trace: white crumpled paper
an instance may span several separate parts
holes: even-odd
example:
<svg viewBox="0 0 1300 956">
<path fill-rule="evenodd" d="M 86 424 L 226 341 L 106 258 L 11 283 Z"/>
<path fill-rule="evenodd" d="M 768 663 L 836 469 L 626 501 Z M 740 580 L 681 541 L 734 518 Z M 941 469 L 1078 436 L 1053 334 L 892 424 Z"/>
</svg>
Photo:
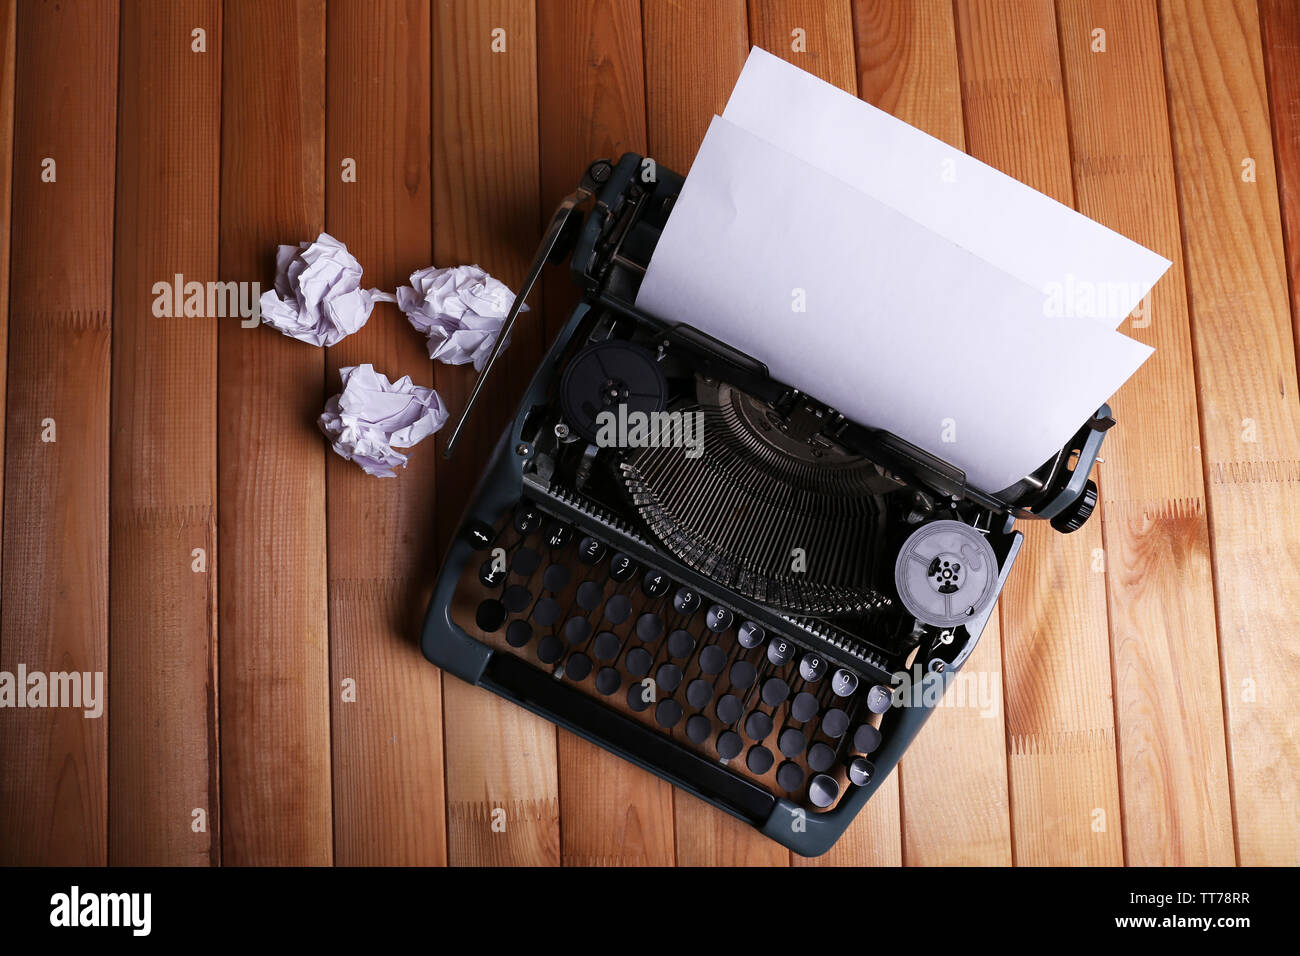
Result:
<svg viewBox="0 0 1300 956">
<path fill-rule="evenodd" d="M 476 370 L 482 371 L 505 319 L 515 300 L 515 295 L 509 288 L 476 265 L 463 265 L 445 268 L 431 267 L 412 273 L 409 285 L 397 288 L 397 304 L 414 326 L 428 337 L 429 357 L 454 365 L 472 362 Z"/>
<path fill-rule="evenodd" d="M 396 466 L 405 467 L 409 458 L 394 449 L 411 447 L 441 428 L 447 420 L 448 411 L 435 390 L 412 384 L 409 375 L 392 382 L 368 364 L 339 369 L 344 391 L 330 398 L 318 420 L 321 429 L 339 455 L 357 464 L 370 475 L 392 477 Z"/>
<path fill-rule="evenodd" d="M 376 301 L 397 301 L 393 295 L 377 290 L 361 289 L 362 268 L 343 243 L 322 232 L 316 241 L 278 246 L 275 290 L 264 293 L 259 301 L 263 321 L 289 337 L 320 346 L 331 346 L 362 327 L 368 319 Z"/>
</svg>

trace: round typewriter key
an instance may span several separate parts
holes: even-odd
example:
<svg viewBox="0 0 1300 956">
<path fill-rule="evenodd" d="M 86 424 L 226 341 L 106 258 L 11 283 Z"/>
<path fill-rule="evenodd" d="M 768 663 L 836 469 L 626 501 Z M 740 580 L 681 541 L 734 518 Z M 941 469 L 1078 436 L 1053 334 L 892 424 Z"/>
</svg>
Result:
<svg viewBox="0 0 1300 956">
<path fill-rule="evenodd" d="M 512 571 L 525 577 L 531 576 L 537 569 L 540 564 L 540 555 L 530 547 L 520 547 L 514 553 L 511 559 L 510 567 Z"/>
<path fill-rule="evenodd" d="M 858 684 L 858 678 L 851 672 L 841 668 L 836 671 L 832 679 L 831 688 L 838 697 L 849 697 L 856 691 Z"/>
<path fill-rule="evenodd" d="M 462 537 L 476 550 L 484 550 L 490 545 L 495 535 L 494 529 L 489 525 L 481 521 L 471 520 L 462 527 Z"/>
<path fill-rule="evenodd" d="M 693 651 L 695 644 L 695 639 L 688 631 L 678 629 L 672 632 L 669 636 L 667 645 L 670 656 L 676 659 L 682 659 L 688 657 Z"/>
<path fill-rule="evenodd" d="M 715 633 L 721 633 L 730 628 L 734 620 L 734 615 L 730 610 L 720 605 L 713 605 L 706 614 L 706 627 Z"/>
<path fill-rule="evenodd" d="M 716 743 L 717 752 L 723 759 L 730 760 L 738 756 L 743 748 L 743 742 L 739 735 L 732 731 L 723 731 L 719 736 Z"/>
<path fill-rule="evenodd" d="M 562 657 L 564 649 L 561 640 L 553 635 L 546 635 L 539 642 L 537 653 L 538 658 L 544 663 L 553 664 Z"/>
<path fill-rule="evenodd" d="M 585 654 L 578 652 L 570 656 L 565 667 L 565 673 L 568 678 L 575 681 L 582 681 L 591 673 L 593 666 L 591 659 Z"/>
<path fill-rule="evenodd" d="M 741 690 L 745 690 L 752 686 L 756 679 L 757 671 L 753 664 L 744 660 L 739 660 L 732 664 L 729 674 L 732 686 Z"/>
<path fill-rule="evenodd" d="M 593 611 L 599 606 L 603 598 L 603 590 L 602 586 L 592 581 L 586 581 L 579 585 L 576 595 L 576 602 L 584 611 Z"/>
<path fill-rule="evenodd" d="M 791 714 L 794 720 L 801 722 L 805 722 L 812 719 L 817 715 L 819 707 L 815 696 L 805 691 L 796 695 L 791 705 Z"/>
<path fill-rule="evenodd" d="M 597 673 L 595 684 L 598 691 L 602 694 L 608 696 L 618 691 L 621 681 L 618 671 L 611 667 L 604 667 Z"/>
<path fill-rule="evenodd" d="M 785 761 L 777 768 L 777 783 L 785 792 L 795 792 L 802 787 L 805 776 L 801 768 L 793 762 Z"/>
<path fill-rule="evenodd" d="M 605 618 L 613 624 L 620 624 L 627 619 L 631 612 L 631 603 L 626 595 L 616 594 L 610 597 L 605 606 L 604 613 Z"/>
<path fill-rule="evenodd" d="M 563 590 L 569 582 L 571 574 L 569 568 L 561 564 L 551 564 L 546 569 L 543 575 L 543 588 L 553 593 L 557 593 Z"/>
<path fill-rule="evenodd" d="M 674 664 L 664 662 L 656 672 L 656 681 L 660 689 L 666 693 L 672 694 L 680 685 L 684 675 L 681 668 Z"/>
<path fill-rule="evenodd" d="M 626 696 L 626 700 L 629 707 L 636 712 L 641 712 L 645 710 L 649 707 L 649 701 L 645 698 L 648 696 L 645 692 L 646 690 L 640 682 L 633 682 L 629 687 Z"/>
<path fill-rule="evenodd" d="M 532 615 L 534 622 L 541 627 L 551 627 L 561 615 L 561 606 L 551 598 L 542 598 L 536 603 Z"/>
<path fill-rule="evenodd" d="M 654 569 L 647 571 L 642 581 L 642 590 L 647 596 L 656 597 L 663 595 L 671 587 L 671 581 L 665 573 Z"/>
<path fill-rule="evenodd" d="M 789 686 L 782 678 L 774 677 L 764 681 L 762 688 L 762 698 L 764 703 L 773 707 L 778 706 L 788 698 L 790 690 Z"/>
<path fill-rule="evenodd" d="M 833 739 L 838 739 L 844 734 L 848 726 L 848 718 L 846 713 L 838 708 L 830 708 L 822 718 L 821 729 L 827 736 Z"/>
<path fill-rule="evenodd" d="M 814 772 L 822 772 L 829 768 L 834 762 L 834 751 L 827 745 L 821 741 L 813 743 L 808 749 L 807 760 L 808 765 Z"/>
<path fill-rule="evenodd" d="M 769 736 L 773 728 L 772 718 L 764 712 L 755 710 L 750 713 L 745 721 L 745 734 L 755 741 L 762 741 Z"/>
<path fill-rule="evenodd" d="M 700 652 L 699 659 L 701 671 L 711 676 L 721 673 L 726 665 L 727 654 L 718 645 L 709 645 Z"/>
<path fill-rule="evenodd" d="M 594 565 L 603 557 L 606 551 L 605 545 L 594 538 L 587 536 L 581 539 L 578 546 L 578 552 L 579 560 L 586 565 Z"/>
<path fill-rule="evenodd" d="M 806 744 L 806 739 L 800 731 L 794 728 L 785 728 L 778 737 L 778 747 L 784 756 L 792 758 L 796 757 L 803 752 Z"/>
<path fill-rule="evenodd" d="M 494 599 L 486 599 L 479 604 L 476 613 L 476 623 L 480 630 L 490 633 L 499 629 L 505 621 L 506 611 L 501 602 Z"/>
<path fill-rule="evenodd" d="M 526 645 L 532 636 L 532 629 L 526 620 L 516 619 L 508 625 L 505 636 L 508 644 L 513 647 L 520 648 Z"/>
<path fill-rule="evenodd" d="M 814 683 L 820 681 L 824 675 L 826 668 L 825 661 L 813 654 L 805 654 L 800 662 L 799 669 L 800 675 L 807 683 Z"/>
<path fill-rule="evenodd" d="M 629 673 L 638 678 L 644 677 L 648 674 L 653 662 L 653 658 L 645 649 L 637 647 L 629 650 L 625 658 L 625 665 Z"/>
<path fill-rule="evenodd" d="M 573 533 L 572 528 L 564 524 L 556 522 L 549 526 L 546 538 L 547 545 L 553 550 L 557 550 L 562 548 L 568 544 L 572 539 Z"/>
<path fill-rule="evenodd" d="M 651 612 L 641 614 L 636 623 L 636 635 L 643 643 L 652 643 L 662 636 L 664 629 L 664 622 L 660 616 Z"/>
<path fill-rule="evenodd" d="M 711 722 L 706 717 L 697 714 L 688 718 L 686 725 L 686 733 L 689 739 L 696 744 L 700 744 L 707 740 L 712 730 Z"/>
<path fill-rule="evenodd" d="M 848 776 L 852 783 L 858 786 L 863 786 L 869 782 L 874 774 L 874 764 L 862 757 L 856 757 L 849 763 Z"/>
<path fill-rule="evenodd" d="M 685 615 L 691 615 L 701 607 L 702 599 L 698 592 L 688 587 L 682 587 L 676 593 L 673 600 L 674 608 L 679 612 Z"/>
<path fill-rule="evenodd" d="M 610 561 L 610 576 L 616 581 L 622 582 L 627 580 L 635 573 L 636 567 L 632 559 L 621 551 L 614 554 Z"/>
<path fill-rule="evenodd" d="M 481 565 L 478 576 L 481 583 L 487 587 L 498 587 L 505 578 L 508 572 L 493 559 L 489 559 Z"/>
<path fill-rule="evenodd" d="M 542 521 L 542 512 L 533 504 L 521 503 L 514 512 L 513 523 L 515 530 L 522 536 L 526 536 L 539 527 Z"/>
<path fill-rule="evenodd" d="M 572 617 L 564 624 L 564 637 L 570 644 L 577 645 L 583 644 L 590 635 L 591 625 L 586 617 Z"/>
<path fill-rule="evenodd" d="M 746 758 L 746 765 L 751 772 L 760 775 L 767 773 L 771 768 L 774 762 L 774 757 L 770 750 L 762 746 L 753 746 L 748 752 Z"/>
<path fill-rule="evenodd" d="M 664 728 L 670 728 L 674 726 L 681 720 L 683 713 L 681 705 L 671 698 L 664 698 L 657 703 L 655 716 L 656 722 Z"/>
<path fill-rule="evenodd" d="M 795 646 L 781 637 L 774 637 L 768 645 L 767 654 L 769 661 L 775 666 L 779 667 L 783 666 L 791 660 L 795 652 Z"/>
<path fill-rule="evenodd" d="M 744 648 L 751 649 L 760 646 L 765 637 L 765 630 L 759 625 L 749 620 L 742 622 L 738 631 L 738 641 Z"/>
<path fill-rule="evenodd" d="M 715 710 L 719 719 L 723 724 L 730 725 L 735 723 L 741 716 L 743 709 L 741 700 L 733 694 L 724 694 L 717 702 Z"/>
<path fill-rule="evenodd" d="M 867 707 L 873 714 L 884 714 L 890 707 L 893 700 L 893 694 L 890 688 L 879 684 L 871 687 L 867 696 Z"/>
<path fill-rule="evenodd" d="M 839 784 L 832 778 L 824 774 L 818 774 L 811 781 L 809 785 L 809 800 L 816 807 L 822 809 L 828 808 L 834 804 L 839 795 Z"/>
<path fill-rule="evenodd" d="M 525 610 L 530 604 L 532 600 L 531 592 L 519 585 L 511 585 L 505 589 L 502 600 L 507 611 L 511 613 L 519 613 Z"/>
<path fill-rule="evenodd" d="M 621 647 L 621 641 L 616 635 L 608 631 L 603 631 L 597 635 L 593 643 L 592 650 L 595 657 L 600 661 L 609 662 L 616 659 Z"/>
<path fill-rule="evenodd" d="M 713 686 L 708 682 L 701 679 L 695 679 L 688 684 L 686 692 L 687 701 L 694 709 L 701 709 L 707 705 L 713 696 Z"/>
<path fill-rule="evenodd" d="M 862 724 L 855 730 L 853 738 L 854 750 L 863 754 L 872 753 L 879 745 L 881 741 L 881 732 L 870 724 Z"/>
</svg>

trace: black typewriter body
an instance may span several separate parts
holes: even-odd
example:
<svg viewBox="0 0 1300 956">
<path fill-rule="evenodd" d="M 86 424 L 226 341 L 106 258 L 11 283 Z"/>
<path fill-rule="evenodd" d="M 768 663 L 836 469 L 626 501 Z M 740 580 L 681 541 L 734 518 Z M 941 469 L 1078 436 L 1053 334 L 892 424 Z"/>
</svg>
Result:
<svg viewBox="0 0 1300 956">
<path fill-rule="evenodd" d="M 630 760 L 747 822 L 802 856 L 828 850 L 896 764 L 976 644 L 1022 543 L 1015 519 L 1044 518 L 1065 533 L 1085 522 L 1097 498 L 1088 474 L 1112 419 L 1104 406 L 1052 460 L 1011 488 L 992 493 L 968 486 L 960 470 L 888 433 L 851 420 L 769 375 L 762 364 L 682 322 L 668 323 L 635 309 L 636 290 L 684 180 L 641 156 L 628 153 L 616 164 L 598 161 L 557 213 L 518 301 L 522 304 L 544 261 L 566 257 L 585 295 L 547 354 L 495 450 L 440 571 L 423 628 L 422 649 L 428 659 Z"/>
</svg>

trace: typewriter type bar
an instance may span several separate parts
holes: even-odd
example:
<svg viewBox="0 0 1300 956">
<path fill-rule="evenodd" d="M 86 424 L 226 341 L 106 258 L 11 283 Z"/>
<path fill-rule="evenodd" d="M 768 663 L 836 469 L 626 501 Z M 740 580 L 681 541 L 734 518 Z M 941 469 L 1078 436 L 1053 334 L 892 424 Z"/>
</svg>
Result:
<svg viewBox="0 0 1300 956">
<path fill-rule="evenodd" d="M 594 163 L 580 188 L 559 209 L 530 273 L 572 249 L 571 268 L 585 294 L 541 365 L 482 477 L 440 573 L 425 621 L 421 647 L 432 662 L 521 705 L 694 793 L 805 856 L 828 850 L 894 766 L 976 644 L 1021 544 L 1017 518 L 1045 518 L 1066 533 L 1085 521 L 1096 499 L 1088 474 L 1111 420 L 1104 407 L 1058 455 L 1015 487 L 995 492 L 970 487 L 958 469 L 886 433 L 855 423 L 769 375 L 762 364 L 685 324 L 664 323 L 635 309 L 636 290 L 683 180 L 661 166 L 647 179 L 643 158 L 629 153 L 617 165 Z M 600 412 L 676 425 L 682 445 L 603 439 Z M 686 455 L 687 423 L 697 425 L 700 442 Z"/>
</svg>

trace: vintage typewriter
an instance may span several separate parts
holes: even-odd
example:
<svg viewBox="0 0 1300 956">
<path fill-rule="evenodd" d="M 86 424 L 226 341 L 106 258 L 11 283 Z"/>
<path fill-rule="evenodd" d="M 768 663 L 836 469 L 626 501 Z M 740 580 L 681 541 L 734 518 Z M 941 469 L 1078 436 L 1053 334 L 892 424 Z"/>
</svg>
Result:
<svg viewBox="0 0 1300 956">
<path fill-rule="evenodd" d="M 684 179 L 629 153 L 616 164 L 598 160 L 558 210 L 446 452 L 450 452 L 531 287 L 545 264 L 566 257 L 585 294 L 541 364 L 479 485 L 441 570 L 423 628 L 422 649 L 430 661 L 465 680 L 485 687 L 690 791 L 804 856 L 819 855 L 832 845 L 899 759 L 978 640 L 1021 544 L 1016 518 L 1043 518 L 1062 533 L 1077 529 L 1093 510 L 1098 492 L 1088 476 L 1112 418 L 1104 405 L 1050 461 L 1012 487 L 995 492 L 969 486 L 961 470 L 886 432 L 848 419 L 804 392 L 769 377 L 763 364 L 684 324 L 666 323 L 635 308 L 636 292 Z M 602 411 L 703 423 L 699 447 L 601 442 Z M 910 695 L 899 694 L 899 673 L 919 676 Z"/>
</svg>

